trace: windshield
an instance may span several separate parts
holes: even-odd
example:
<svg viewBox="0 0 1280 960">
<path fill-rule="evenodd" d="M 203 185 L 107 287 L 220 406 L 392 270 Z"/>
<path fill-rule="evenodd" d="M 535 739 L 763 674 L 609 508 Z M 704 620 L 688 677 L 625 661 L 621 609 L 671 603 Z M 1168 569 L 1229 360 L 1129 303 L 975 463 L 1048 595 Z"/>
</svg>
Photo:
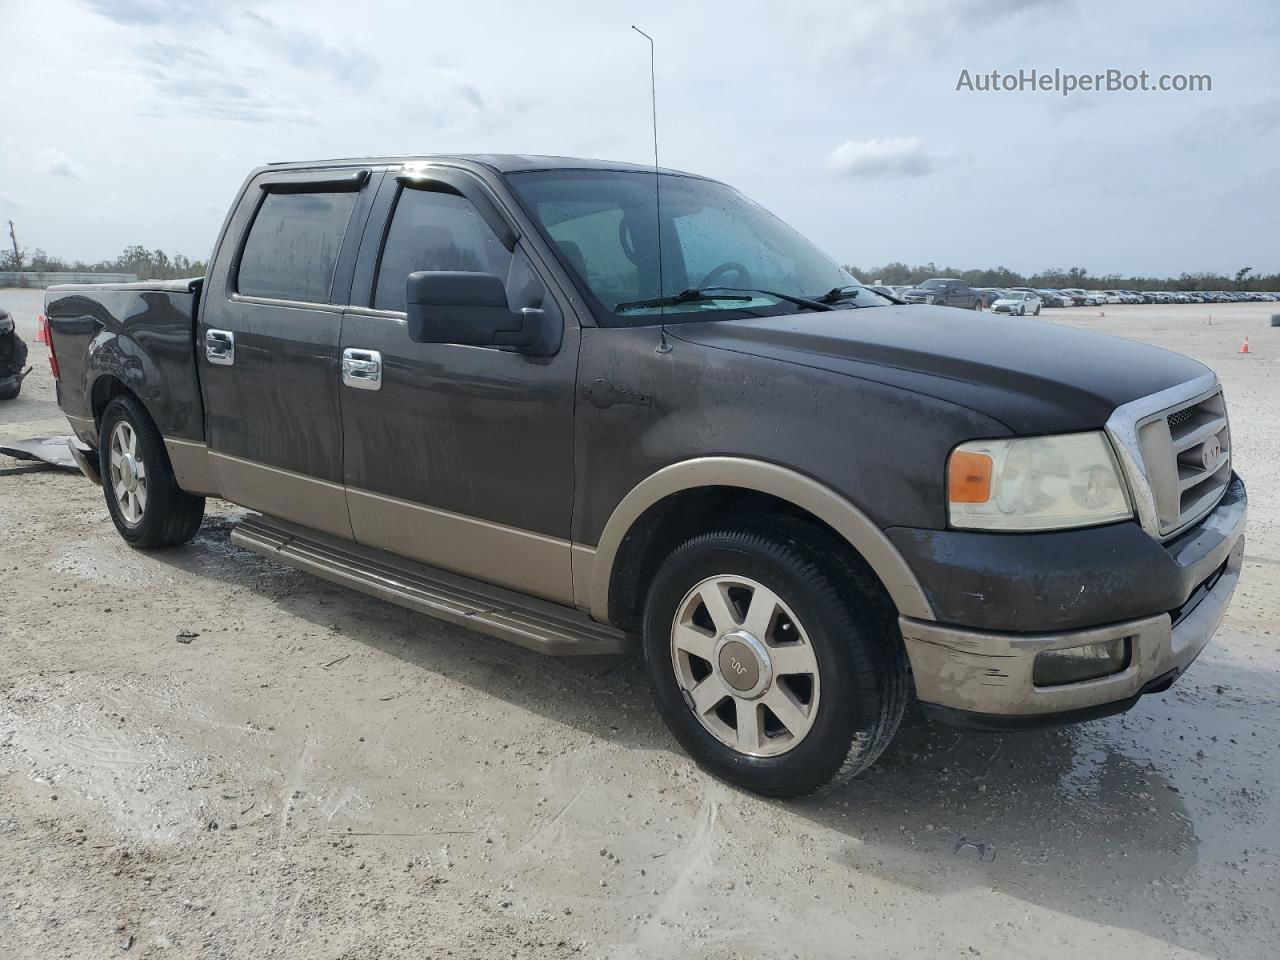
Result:
<svg viewBox="0 0 1280 960">
<path fill-rule="evenodd" d="M 660 175 L 660 197 L 656 196 L 653 173 L 589 170 L 559 170 L 516 173 L 506 176 L 515 193 L 556 248 L 564 265 L 590 290 L 593 312 L 602 325 L 648 325 L 653 323 L 795 313 L 809 308 L 786 299 L 816 300 L 828 295 L 842 308 L 887 305 L 892 302 L 869 289 L 774 215 L 724 184 L 676 174 Z M 657 215 L 660 204 L 662 267 L 659 284 Z M 682 292 L 706 290 L 705 296 L 680 298 Z M 681 302 L 647 303 L 658 298 L 673 298 Z"/>
<path fill-rule="evenodd" d="M 937 289 L 944 288 L 949 281 L 942 279 L 932 279 L 924 282 L 919 285 L 919 288 L 924 289 Z"/>
</svg>

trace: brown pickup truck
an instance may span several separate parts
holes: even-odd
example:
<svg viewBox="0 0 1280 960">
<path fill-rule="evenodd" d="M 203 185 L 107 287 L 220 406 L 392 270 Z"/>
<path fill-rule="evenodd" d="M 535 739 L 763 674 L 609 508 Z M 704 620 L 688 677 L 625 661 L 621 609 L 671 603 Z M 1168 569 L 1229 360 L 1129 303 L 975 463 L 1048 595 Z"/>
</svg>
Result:
<svg viewBox="0 0 1280 960">
<path fill-rule="evenodd" d="M 613 654 L 640 647 L 660 712 L 681 744 L 716 775 L 766 794 L 792 797 L 857 774 L 890 742 L 909 696 L 945 722 L 996 729 L 1085 720 L 1130 708 L 1142 694 L 1167 688 L 1212 637 L 1239 577 L 1246 507 L 1244 486 L 1232 470 L 1227 408 L 1215 374 L 1190 359 L 1154 348 L 1043 323 L 896 302 L 871 290 L 766 211 L 726 185 L 689 174 L 566 158 L 485 155 L 378 158 L 265 166 L 250 173 L 227 218 L 206 277 L 177 283 L 50 287 L 45 305 L 61 405 L 78 437 L 81 469 L 100 482 L 120 536 L 139 549 L 181 545 L 199 528 L 207 495 L 254 510 L 231 535 L 233 542 L 344 585 L 551 654 Z"/>
</svg>

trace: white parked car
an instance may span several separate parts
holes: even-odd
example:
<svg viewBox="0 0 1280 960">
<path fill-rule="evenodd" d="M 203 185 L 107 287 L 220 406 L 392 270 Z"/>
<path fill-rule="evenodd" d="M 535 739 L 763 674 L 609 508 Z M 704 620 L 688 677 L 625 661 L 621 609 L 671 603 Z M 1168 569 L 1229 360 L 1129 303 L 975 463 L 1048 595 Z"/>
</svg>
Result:
<svg viewBox="0 0 1280 960">
<path fill-rule="evenodd" d="M 1039 315 L 1042 307 L 1042 302 L 1039 296 L 1032 292 L 1019 290 L 1012 290 L 1005 293 L 998 299 L 993 302 L 990 310 L 994 313 L 1007 313 L 1020 316 L 1030 315 L 1034 316 Z"/>
<path fill-rule="evenodd" d="M 1103 296 L 1107 304 L 1120 304 L 1126 302 L 1121 291 L 1115 290 L 1100 291 L 1100 295 Z"/>
</svg>

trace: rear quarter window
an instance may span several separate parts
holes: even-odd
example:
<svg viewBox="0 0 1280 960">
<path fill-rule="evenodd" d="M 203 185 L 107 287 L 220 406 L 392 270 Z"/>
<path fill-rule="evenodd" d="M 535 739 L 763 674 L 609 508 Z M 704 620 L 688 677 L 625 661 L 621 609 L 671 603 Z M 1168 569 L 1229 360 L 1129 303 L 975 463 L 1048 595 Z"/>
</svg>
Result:
<svg viewBox="0 0 1280 960">
<path fill-rule="evenodd" d="M 245 296 L 318 303 L 329 303 L 335 269 L 345 232 L 358 196 L 356 192 L 334 193 L 270 193 L 266 195 L 250 227 L 241 256 L 236 291 Z"/>
</svg>

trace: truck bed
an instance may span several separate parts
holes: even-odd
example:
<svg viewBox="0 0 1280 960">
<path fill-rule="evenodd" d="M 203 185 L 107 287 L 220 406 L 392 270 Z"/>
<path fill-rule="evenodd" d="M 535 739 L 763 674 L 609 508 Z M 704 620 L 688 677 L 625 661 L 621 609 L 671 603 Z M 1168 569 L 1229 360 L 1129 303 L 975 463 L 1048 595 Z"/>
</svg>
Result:
<svg viewBox="0 0 1280 960">
<path fill-rule="evenodd" d="M 58 402 L 82 441 L 97 446 L 93 420 L 112 392 L 123 386 L 139 397 L 164 437 L 200 441 L 204 439 L 203 414 L 195 351 L 195 323 L 203 277 L 183 280 L 121 283 L 53 285 L 46 290 L 45 309 L 59 369 Z"/>
</svg>

